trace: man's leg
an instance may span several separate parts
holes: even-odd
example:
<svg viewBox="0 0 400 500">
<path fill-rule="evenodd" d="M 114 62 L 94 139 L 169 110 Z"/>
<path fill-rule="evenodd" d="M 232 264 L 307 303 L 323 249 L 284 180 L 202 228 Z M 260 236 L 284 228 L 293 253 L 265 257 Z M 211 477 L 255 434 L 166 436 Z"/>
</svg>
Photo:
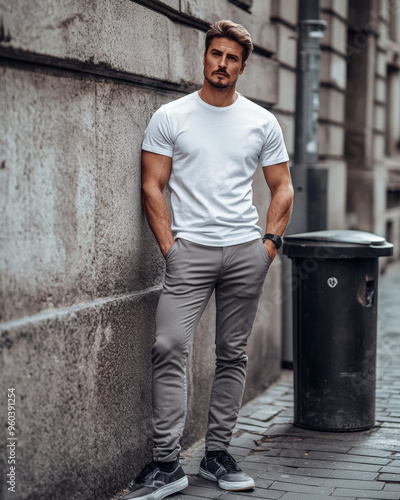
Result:
<svg viewBox="0 0 400 500">
<path fill-rule="evenodd" d="M 167 264 L 165 282 L 159 301 L 156 318 L 156 337 L 153 349 L 153 409 L 154 443 L 153 458 L 157 461 L 167 462 L 175 460 L 180 451 L 180 441 L 185 423 L 187 402 L 186 373 L 186 360 L 192 344 L 194 331 L 212 293 L 219 274 L 222 249 L 194 244 L 180 238 L 173 246 L 167 257 Z"/>
<path fill-rule="evenodd" d="M 156 317 L 156 337 L 153 349 L 153 410 L 154 440 L 153 461 L 145 467 L 136 479 L 133 488 L 120 500 L 159 500 L 184 489 L 188 484 L 188 480 L 179 462 L 180 443 L 186 416 L 186 360 L 192 343 L 194 330 L 211 295 L 219 274 L 222 249 L 218 248 L 200 246 L 179 238 L 167 254 L 165 282 L 158 305 Z"/>
<path fill-rule="evenodd" d="M 229 490 L 238 490 L 254 488 L 254 481 L 240 470 L 233 458 L 226 452 L 228 448 L 241 404 L 245 384 L 247 357 L 246 353 L 247 341 L 253 327 L 264 282 L 269 266 L 269 258 L 260 239 L 247 243 L 224 248 L 222 270 L 216 285 L 217 326 L 216 335 L 216 352 L 217 358 L 215 376 L 211 394 L 208 427 L 206 438 L 206 456 L 202 461 L 199 475 L 218 482 L 221 488 Z"/>
<path fill-rule="evenodd" d="M 255 240 L 248 243 L 226 248 L 226 264 L 216 285 L 217 328 L 216 335 L 216 371 L 211 395 L 208 428 L 206 439 L 206 445 L 207 451 L 219 450 L 228 448 L 233 430 L 241 404 L 245 383 L 247 359 L 246 351 L 247 341 L 253 327 L 264 282 L 269 266 L 269 259 L 261 240 Z"/>
</svg>

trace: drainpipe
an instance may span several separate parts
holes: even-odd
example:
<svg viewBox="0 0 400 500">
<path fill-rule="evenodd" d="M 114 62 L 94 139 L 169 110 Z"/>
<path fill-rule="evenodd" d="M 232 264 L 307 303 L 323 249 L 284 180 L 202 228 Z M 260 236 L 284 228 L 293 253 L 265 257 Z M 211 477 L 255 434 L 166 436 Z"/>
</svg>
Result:
<svg viewBox="0 0 400 500">
<path fill-rule="evenodd" d="M 320 0 L 299 0 L 299 12 L 297 58 L 296 110 L 295 123 L 295 146 L 294 163 L 291 172 L 295 193 L 292 218 L 286 234 L 291 234 L 326 229 L 326 207 L 327 171 L 317 167 L 318 157 L 319 80 L 320 66 L 320 41 L 324 34 L 326 22 L 319 19 L 320 15 Z M 288 368 L 293 365 L 292 314 L 291 260 L 282 255 L 283 278 L 282 283 L 283 294 L 282 313 L 282 366 Z"/>
</svg>

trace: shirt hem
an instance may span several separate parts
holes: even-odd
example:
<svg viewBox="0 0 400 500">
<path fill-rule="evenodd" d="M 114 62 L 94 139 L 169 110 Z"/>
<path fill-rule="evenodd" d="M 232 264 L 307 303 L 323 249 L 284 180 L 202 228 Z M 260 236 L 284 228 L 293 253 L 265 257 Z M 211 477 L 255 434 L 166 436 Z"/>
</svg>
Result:
<svg viewBox="0 0 400 500">
<path fill-rule="evenodd" d="M 243 243 L 247 243 L 262 238 L 261 234 L 257 229 L 255 233 L 241 238 L 225 239 L 220 241 L 212 240 L 206 240 L 193 237 L 193 235 L 179 232 L 179 231 L 175 233 L 174 238 L 177 239 L 183 239 L 196 244 L 204 246 L 213 247 L 224 247 L 238 245 Z"/>
<path fill-rule="evenodd" d="M 149 146 L 145 144 L 142 144 L 142 150 L 155 153 L 157 154 L 161 154 L 165 156 L 168 156 L 172 158 L 173 154 L 173 150 L 165 150 L 161 148 L 156 148 L 152 146 Z"/>
<path fill-rule="evenodd" d="M 289 161 L 289 157 L 287 156 L 284 157 L 278 158 L 274 160 L 270 160 L 267 162 L 266 163 L 262 162 L 261 163 L 262 168 L 276 164 L 285 162 Z"/>
</svg>

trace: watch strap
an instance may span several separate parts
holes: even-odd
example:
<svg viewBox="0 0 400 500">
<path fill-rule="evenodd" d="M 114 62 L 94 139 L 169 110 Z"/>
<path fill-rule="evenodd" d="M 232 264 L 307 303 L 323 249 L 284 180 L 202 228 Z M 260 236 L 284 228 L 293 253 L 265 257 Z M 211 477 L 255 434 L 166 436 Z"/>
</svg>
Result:
<svg viewBox="0 0 400 500">
<path fill-rule="evenodd" d="M 278 250 L 280 248 L 282 244 L 282 240 L 280 236 L 275 234 L 266 233 L 262 239 L 264 243 L 267 240 L 272 240 L 275 245 Z"/>
</svg>

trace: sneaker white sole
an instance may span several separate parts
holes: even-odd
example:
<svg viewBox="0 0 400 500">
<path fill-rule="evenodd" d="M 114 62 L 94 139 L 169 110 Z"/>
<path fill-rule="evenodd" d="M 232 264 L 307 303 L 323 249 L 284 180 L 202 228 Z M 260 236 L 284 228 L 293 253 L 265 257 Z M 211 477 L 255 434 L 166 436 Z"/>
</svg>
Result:
<svg viewBox="0 0 400 500">
<path fill-rule="evenodd" d="M 141 497 L 137 500 L 160 500 L 165 498 L 184 489 L 188 486 L 188 480 L 187 476 L 186 476 L 170 484 L 163 486 L 151 493 L 147 495 Z"/>
<path fill-rule="evenodd" d="M 236 491 L 247 490 L 255 488 L 255 484 L 253 479 L 251 478 L 247 481 L 235 482 L 231 482 L 225 481 L 221 479 L 220 480 L 213 474 L 201 468 L 199 470 L 199 474 L 202 478 L 213 481 L 213 482 L 217 482 L 219 487 L 224 490 L 229 491 Z"/>
</svg>

